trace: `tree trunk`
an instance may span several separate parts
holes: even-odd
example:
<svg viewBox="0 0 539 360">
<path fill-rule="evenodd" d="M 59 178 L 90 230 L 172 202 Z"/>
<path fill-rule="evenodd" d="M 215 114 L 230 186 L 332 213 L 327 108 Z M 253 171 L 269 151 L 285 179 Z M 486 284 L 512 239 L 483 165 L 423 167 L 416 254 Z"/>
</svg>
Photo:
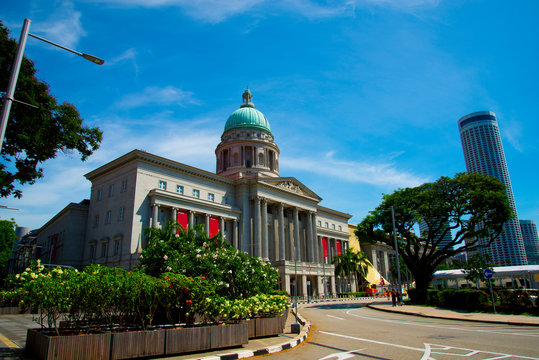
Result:
<svg viewBox="0 0 539 360">
<path fill-rule="evenodd" d="M 414 299 L 411 299 L 416 303 L 421 304 L 425 304 L 427 299 L 427 290 L 432 279 L 432 273 L 427 271 L 423 272 L 413 274 L 416 284 L 416 295 Z"/>
</svg>

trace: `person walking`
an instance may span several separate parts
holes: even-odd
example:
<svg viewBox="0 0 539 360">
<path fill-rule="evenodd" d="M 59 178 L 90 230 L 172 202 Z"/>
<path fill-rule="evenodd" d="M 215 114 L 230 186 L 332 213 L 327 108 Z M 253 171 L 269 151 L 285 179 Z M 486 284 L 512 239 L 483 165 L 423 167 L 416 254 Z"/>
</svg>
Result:
<svg viewBox="0 0 539 360">
<path fill-rule="evenodd" d="M 394 289 L 392 289 L 391 292 L 392 306 L 395 307 L 396 305 L 396 293 Z"/>
</svg>

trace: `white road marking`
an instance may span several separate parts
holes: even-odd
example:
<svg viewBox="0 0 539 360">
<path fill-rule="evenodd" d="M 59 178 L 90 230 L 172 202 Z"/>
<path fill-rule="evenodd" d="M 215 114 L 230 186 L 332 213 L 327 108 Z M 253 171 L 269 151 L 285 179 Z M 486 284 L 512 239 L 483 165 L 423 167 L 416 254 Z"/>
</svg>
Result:
<svg viewBox="0 0 539 360">
<path fill-rule="evenodd" d="M 482 359 L 483 360 L 488 360 L 510 358 L 532 360 L 539 360 L 539 358 L 517 355 L 506 354 L 487 351 L 478 350 L 441 345 L 424 343 L 425 348 L 420 348 L 397 344 L 384 342 L 375 340 L 334 333 L 323 331 L 319 331 L 319 333 L 360 341 L 399 348 L 409 350 L 421 352 L 423 353 L 421 360 L 435 360 L 431 356 L 432 354 L 449 355 L 456 357 L 467 357 L 484 354 L 490 356 Z M 442 352 L 444 351 L 453 351 L 451 352 Z M 460 351 L 458 353 L 454 350 Z"/>
<path fill-rule="evenodd" d="M 516 329 L 519 331 L 513 332 L 509 332 L 501 331 L 498 329 L 481 329 L 473 328 L 473 326 L 469 327 L 461 325 L 457 327 L 449 325 L 433 324 L 429 324 L 411 321 L 399 320 L 384 319 L 355 314 L 351 312 L 358 309 L 352 309 L 345 312 L 349 315 L 361 318 L 385 322 L 396 323 L 419 326 L 435 328 L 441 328 L 450 330 L 465 331 L 475 332 L 504 335 L 520 336 L 537 337 L 539 336 L 536 332 L 536 330 L 530 330 L 530 333 L 521 333 L 522 329 Z"/>
<path fill-rule="evenodd" d="M 334 358 L 338 360 L 342 360 L 352 358 L 356 356 L 358 354 L 350 354 L 352 353 L 364 350 L 365 349 L 358 349 L 354 350 L 350 350 L 352 351 L 334 353 L 326 356 L 318 360 L 325 360 L 329 359 Z"/>
<path fill-rule="evenodd" d="M 331 315 L 326 315 L 329 317 L 340 320 L 346 320 L 346 319 Z"/>
</svg>

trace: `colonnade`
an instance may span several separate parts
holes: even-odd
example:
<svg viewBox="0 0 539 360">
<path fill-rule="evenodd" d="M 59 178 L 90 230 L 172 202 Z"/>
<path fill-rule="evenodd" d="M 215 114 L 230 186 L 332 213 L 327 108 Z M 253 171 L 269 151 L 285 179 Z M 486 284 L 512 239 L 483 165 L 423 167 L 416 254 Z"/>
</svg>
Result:
<svg viewBox="0 0 539 360">
<path fill-rule="evenodd" d="M 250 197 L 244 197 L 242 203 L 242 213 L 234 217 L 221 216 L 202 211 L 196 211 L 168 205 L 152 204 L 151 215 L 151 227 L 159 227 L 159 211 L 164 208 L 172 219 L 176 219 L 180 211 L 187 214 L 187 226 L 192 229 L 195 223 L 204 221 L 205 227 L 209 231 L 211 218 L 219 220 L 219 231 L 223 234 L 223 238 L 234 247 L 273 264 L 281 275 L 281 288 L 290 292 L 296 283 L 293 263 L 296 259 L 299 271 L 297 275 L 298 296 L 314 295 L 335 294 L 336 288 L 332 258 L 340 252 L 344 252 L 348 246 L 347 234 L 330 236 L 325 234 L 325 229 L 317 225 L 317 214 L 315 210 L 275 201 L 260 196 Z M 327 283 L 327 290 L 324 294 L 324 278 Z M 318 233 L 319 227 L 323 234 Z"/>
<path fill-rule="evenodd" d="M 170 209 L 172 219 L 176 220 L 178 212 L 181 210 L 187 212 L 187 224 L 188 228 L 193 229 L 197 215 L 202 215 L 204 219 L 205 230 L 209 233 L 210 225 L 210 218 L 216 218 L 219 222 L 219 230 L 223 235 L 223 240 L 227 241 L 236 248 L 238 248 L 239 238 L 239 232 L 238 219 L 230 217 L 226 217 L 215 215 L 205 212 L 197 212 L 193 210 L 185 210 L 179 207 L 172 207 L 164 205 L 154 204 L 152 206 L 151 227 L 157 228 L 159 223 L 158 218 L 160 208 L 165 208 Z M 231 231 L 225 231 L 225 223 L 230 223 L 232 226 Z M 231 239 L 227 239 L 227 233 L 231 232 Z"/>
</svg>

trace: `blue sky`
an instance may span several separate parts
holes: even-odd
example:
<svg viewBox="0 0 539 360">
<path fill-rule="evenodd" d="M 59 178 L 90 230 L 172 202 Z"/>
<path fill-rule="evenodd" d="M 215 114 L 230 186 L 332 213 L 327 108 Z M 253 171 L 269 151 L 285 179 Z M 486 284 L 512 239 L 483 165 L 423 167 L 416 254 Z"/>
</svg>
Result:
<svg viewBox="0 0 539 360">
<path fill-rule="evenodd" d="M 321 204 L 354 215 L 350 222 L 357 223 L 380 202 L 382 194 L 466 170 L 456 121 L 472 111 L 491 110 L 497 114 L 519 217 L 539 221 L 539 203 L 537 195 L 539 127 L 535 108 L 538 101 L 539 65 L 539 1 L 457 0 L 361 0 L 339 1 L 286 0 L 102 0 L 54 1 L 20 0 L 1 2 L 0 17 L 12 31 L 12 37 L 18 38 L 25 17 L 33 20 L 29 32 L 107 60 L 101 67 L 34 39 L 28 40 L 25 54 L 35 62 L 39 78 L 48 83 L 57 99 L 75 104 L 88 125 L 100 127 L 104 133 L 102 147 L 84 163 L 74 154 L 62 154 L 44 164 L 45 176 L 34 185 L 23 187 L 23 199 L 0 199 L 0 204 L 21 209 L 17 211 L 0 210 L 0 218 L 14 218 L 19 225 L 38 228 L 66 205 L 89 197 L 90 185 L 83 174 L 136 148 L 210 171 L 215 171 L 215 149 L 228 116 L 241 105 L 241 95 L 247 84 L 253 93 L 255 106 L 267 116 L 280 151 L 280 176 L 294 176 L 324 199 Z"/>
</svg>

